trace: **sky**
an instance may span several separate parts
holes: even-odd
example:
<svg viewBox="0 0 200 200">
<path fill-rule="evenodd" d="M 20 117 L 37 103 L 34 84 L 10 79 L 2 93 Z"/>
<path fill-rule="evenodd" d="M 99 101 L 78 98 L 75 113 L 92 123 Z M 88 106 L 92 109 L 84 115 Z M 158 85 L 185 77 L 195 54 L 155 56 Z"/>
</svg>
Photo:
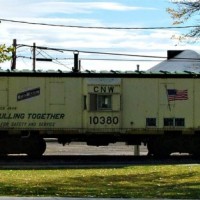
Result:
<svg viewBox="0 0 200 200">
<path fill-rule="evenodd" d="M 70 26 L 99 27 L 118 27 L 123 28 L 130 27 L 134 28 L 143 27 L 167 27 L 172 26 L 173 21 L 170 15 L 165 10 L 175 5 L 169 0 L 99 0 L 95 1 L 91 0 L 9 0 L 0 0 L 0 44 L 12 45 L 13 39 L 16 39 L 18 44 L 17 53 L 17 69 L 32 70 L 32 47 L 33 43 L 39 46 L 72 51 L 57 51 L 36 49 L 36 58 L 53 58 L 53 62 L 36 61 L 36 70 L 61 70 L 68 71 L 72 69 L 73 65 L 73 51 L 79 51 L 79 58 L 81 61 L 81 70 L 85 70 L 108 71 L 112 70 L 127 71 L 132 71 L 136 70 L 139 64 L 140 70 L 148 70 L 162 60 L 143 57 L 129 56 L 132 55 L 159 56 L 166 57 L 168 50 L 180 50 L 189 49 L 198 51 L 198 47 L 196 44 L 180 43 L 178 40 L 172 39 L 172 35 L 177 35 L 182 33 L 187 30 L 181 29 L 168 29 L 160 30 L 156 29 L 145 30 L 141 29 L 137 30 L 133 29 L 107 29 L 79 28 L 52 26 L 33 25 L 6 21 L 4 20 L 10 20 Z M 101 52 L 123 54 L 130 55 L 127 56 L 96 54 L 90 52 Z M 10 69 L 10 62 L 0 64 L 1 69 Z M 91 53 L 84 53 L 80 51 L 85 51 Z"/>
</svg>

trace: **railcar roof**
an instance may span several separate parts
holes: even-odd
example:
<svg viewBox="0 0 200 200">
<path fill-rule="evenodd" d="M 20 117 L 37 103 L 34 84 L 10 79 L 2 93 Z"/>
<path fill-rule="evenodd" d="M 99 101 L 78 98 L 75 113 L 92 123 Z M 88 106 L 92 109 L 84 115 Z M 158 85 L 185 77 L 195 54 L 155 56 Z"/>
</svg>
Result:
<svg viewBox="0 0 200 200">
<path fill-rule="evenodd" d="M 0 77 L 6 77 L 4 76 L 11 77 L 90 77 L 99 78 L 108 77 L 115 78 L 113 77 L 126 78 L 176 78 L 200 78 L 200 73 L 196 72 L 188 71 L 177 71 L 173 72 L 160 70 L 155 72 L 149 71 L 113 71 L 115 70 L 107 71 L 89 71 L 89 70 L 78 72 L 66 71 L 56 70 L 58 71 L 51 70 L 43 71 L 37 70 L 39 71 L 23 70 L 1 70 L 0 68 Z"/>
</svg>

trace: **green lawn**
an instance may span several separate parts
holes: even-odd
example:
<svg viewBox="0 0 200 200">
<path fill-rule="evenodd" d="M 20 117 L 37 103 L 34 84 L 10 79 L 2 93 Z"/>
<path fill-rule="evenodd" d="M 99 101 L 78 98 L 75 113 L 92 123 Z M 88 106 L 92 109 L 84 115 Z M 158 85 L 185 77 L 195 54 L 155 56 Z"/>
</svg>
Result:
<svg viewBox="0 0 200 200">
<path fill-rule="evenodd" d="M 200 198 L 200 165 L 157 165 L 153 166 L 136 166 L 115 168 L 73 169 L 45 170 L 0 170 L 0 196 L 55 196 L 78 197 L 97 197 L 140 198 L 175 198 L 196 199 Z"/>
</svg>

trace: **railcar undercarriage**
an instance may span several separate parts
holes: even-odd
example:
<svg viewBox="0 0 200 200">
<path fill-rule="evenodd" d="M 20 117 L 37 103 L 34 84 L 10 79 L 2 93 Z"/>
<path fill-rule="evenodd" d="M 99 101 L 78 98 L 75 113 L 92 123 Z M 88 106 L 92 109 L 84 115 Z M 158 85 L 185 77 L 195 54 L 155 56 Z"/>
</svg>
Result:
<svg viewBox="0 0 200 200">
<path fill-rule="evenodd" d="M 91 146 L 106 146 L 110 144 L 108 143 L 124 142 L 128 145 L 141 145 L 143 142 L 147 147 L 148 151 L 148 155 L 157 156 L 161 157 L 168 156 L 173 153 L 177 152 L 182 153 L 187 153 L 200 157 L 200 134 L 190 135 L 184 135 L 171 132 L 170 134 L 164 135 L 147 135 L 115 134 L 112 135 L 111 133 L 107 134 L 80 134 L 58 135 L 51 135 L 51 137 L 48 135 L 48 138 L 58 138 L 58 143 L 65 145 L 66 143 L 77 142 L 85 142 Z M 42 135 L 37 131 L 28 132 L 24 131 L 17 135 L 7 133 L 2 131 L 0 135 L 0 155 L 3 156 L 10 154 L 26 154 L 31 157 L 38 157 L 42 156 L 46 149 L 46 143 L 44 139 L 47 135 Z"/>
<path fill-rule="evenodd" d="M 192 135 L 187 135 L 189 136 L 176 136 L 172 137 L 168 136 L 157 136 L 154 138 L 149 139 L 147 142 L 148 155 L 152 155 L 160 157 L 163 157 L 168 156 L 173 153 L 188 153 L 195 156 L 199 157 L 200 155 L 200 137 L 196 135 L 190 136 Z"/>
<path fill-rule="evenodd" d="M 41 136 L 37 135 L 32 135 L 32 134 L 27 137 L 23 137 L 20 135 L 5 135 L 0 137 L 0 154 L 1 156 L 5 156 L 9 154 L 26 154 L 31 157 L 38 157 L 42 156 L 46 149 L 46 143 L 44 139 Z"/>
</svg>

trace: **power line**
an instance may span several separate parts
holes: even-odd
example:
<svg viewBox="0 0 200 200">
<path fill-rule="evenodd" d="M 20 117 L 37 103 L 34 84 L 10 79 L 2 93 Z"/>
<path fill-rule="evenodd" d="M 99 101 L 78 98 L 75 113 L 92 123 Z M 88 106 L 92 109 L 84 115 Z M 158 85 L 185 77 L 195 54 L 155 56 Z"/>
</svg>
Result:
<svg viewBox="0 0 200 200">
<path fill-rule="evenodd" d="M 154 56 L 146 55 L 130 54 L 121 53 L 107 52 L 90 51 L 78 50 L 67 49 L 55 48 L 47 47 L 37 46 L 38 49 L 48 50 L 57 51 L 61 51 L 66 52 L 64 51 L 71 52 L 76 52 L 90 54 L 108 55 L 114 56 L 118 56 L 133 57 L 149 58 L 156 59 L 167 59 L 167 57 L 165 56 Z M 186 57 L 182 58 L 173 58 L 173 60 L 180 60 L 178 61 L 183 60 L 200 61 L 200 59 L 198 58 L 189 58 Z M 27 46 L 32 47 L 28 45 L 23 45 L 23 46 Z"/>
<path fill-rule="evenodd" d="M 148 55 L 130 54 L 122 53 L 106 52 L 90 51 L 78 50 L 70 49 L 54 48 L 41 46 L 37 46 L 36 48 L 42 50 L 48 50 L 62 52 L 74 52 L 90 54 L 104 55 L 115 56 L 135 57 L 143 58 L 160 59 L 167 59 L 167 57 L 165 56 L 152 56 Z M 187 61 L 200 62 L 200 58 L 195 58 L 179 57 L 175 57 L 168 60 L 179 61 Z M 21 47 L 28 47 L 32 48 L 34 46 L 22 44 L 17 44 Z M 142 60 L 137 60 L 140 61 L 144 61 Z M 98 59 L 99 58 L 95 59 L 98 60 Z M 105 58 L 104 58 L 105 60 L 107 59 Z M 92 58 L 91 59 L 92 61 Z M 131 59 L 130 60 L 131 62 Z"/>
<path fill-rule="evenodd" d="M 145 55 L 129 54 L 121 53 L 107 52 L 91 51 L 80 50 L 70 49 L 55 48 L 40 46 L 35 47 L 38 49 L 47 50 L 57 51 L 70 52 L 76 52 L 90 54 L 108 55 L 116 56 L 120 56 L 135 57 L 152 58 L 166 59 L 166 57 L 162 56 L 153 56 Z M 32 47 L 30 48 L 34 47 L 30 45 L 19 44 L 21 46 Z"/>
<path fill-rule="evenodd" d="M 156 59 L 158 60 L 150 59 L 122 59 L 106 58 L 80 58 L 80 60 L 93 61 L 93 60 L 96 61 L 120 61 L 124 62 L 123 61 L 127 62 L 142 61 L 147 62 L 145 61 L 152 62 L 150 61 L 154 62 L 158 62 L 163 60 L 160 60 Z M 59 60 L 73 59 L 75 58 L 55 58 Z"/>
<path fill-rule="evenodd" d="M 0 19 L 0 23 L 2 21 L 15 23 L 19 23 L 33 25 L 49 26 L 56 27 L 72 28 L 89 29 L 102 29 L 119 30 L 151 30 L 168 29 L 183 29 L 192 28 L 196 28 L 200 27 L 200 26 L 196 25 L 197 26 L 176 26 L 158 27 L 114 27 L 96 26 L 86 26 L 64 25 L 52 24 L 44 23 L 30 22 L 26 21 L 22 21 L 7 19 L 2 19 L 4 18 Z"/>
<path fill-rule="evenodd" d="M 91 61 L 95 60 L 93 61 L 117 61 L 132 62 L 140 61 L 143 62 L 141 61 L 146 62 L 158 62 L 163 60 L 159 60 L 147 59 L 149 60 L 141 59 L 116 59 L 112 58 L 114 59 L 98 58 L 79 58 L 79 60 Z M 56 60 L 54 61 L 63 60 L 61 61 L 66 60 L 74 60 L 74 58 L 52 58 L 52 61 Z M 33 57 L 31 57 L 19 55 L 19 56 L 16 57 L 18 58 L 33 59 Z"/>
<path fill-rule="evenodd" d="M 158 60 L 152 59 L 122 59 L 106 58 L 108 59 L 104 58 L 79 58 L 79 60 L 86 61 L 113 61 L 122 62 L 120 61 L 127 62 L 159 62 L 164 61 L 162 60 L 156 59 Z M 173 58 L 172 61 L 175 62 L 181 62 L 179 61 L 184 60 L 184 62 L 200 62 L 200 59 L 186 58 Z M 57 63 L 53 61 L 66 60 L 72 60 L 75 58 L 55 58 L 51 57 L 51 59 L 54 63 L 58 64 L 63 65 L 68 68 L 70 68 L 61 63 Z M 34 58 L 32 57 L 31 57 L 19 55 L 18 57 L 17 55 L 17 58 L 32 59 Z"/>
<path fill-rule="evenodd" d="M 43 52 L 44 53 L 49 57 L 52 59 L 53 63 L 55 63 L 55 64 L 64 66 L 64 67 L 69 69 L 71 68 L 67 66 L 59 61 L 57 61 L 59 60 L 54 58 L 43 50 L 41 50 L 42 52 L 40 52 L 41 55 L 45 57 L 42 53 Z"/>
</svg>

